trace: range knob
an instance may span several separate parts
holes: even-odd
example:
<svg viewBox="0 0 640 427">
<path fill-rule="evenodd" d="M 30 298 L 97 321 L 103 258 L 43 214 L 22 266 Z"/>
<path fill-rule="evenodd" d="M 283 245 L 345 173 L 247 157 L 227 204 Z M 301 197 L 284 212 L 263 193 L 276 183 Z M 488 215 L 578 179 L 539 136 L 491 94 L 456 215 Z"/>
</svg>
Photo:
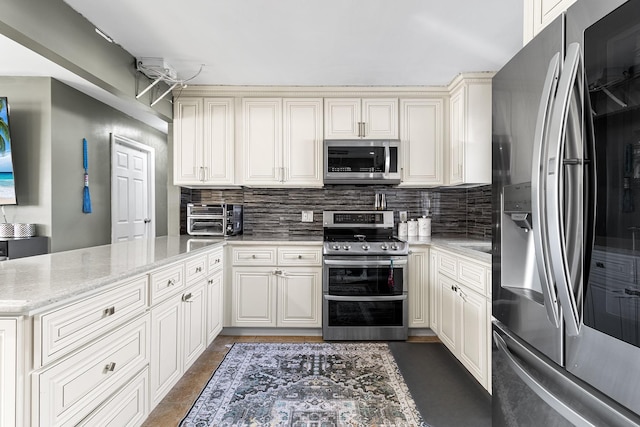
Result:
<svg viewBox="0 0 640 427">
<path fill-rule="evenodd" d="M 340 246 L 336 244 L 332 246 L 332 249 L 335 250 L 339 250 L 340 248 Z"/>
<path fill-rule="evenodd" d="M 388 250 L 388 246 L 386 244 L 382 244 L 380 247 L 380 249 L 385 251 Z"/>
<path fill-rule="evenodd" d="M 363 244 L 362 247 L 363 250 L 368 251 L 370 249 L 370 245 L 366 244 Z"/>
<path fill-rule="evenodd" d="M 349 245 L 344 245 L 343 248 L 344 250 L 348 250 L 352 247 Z"/>
<path fill-rule="evenodd" d="M 394 243 L 394 244 L 391 245 L 391 249 L 394 250 L 398 250 L 399 248 L 399 246 L 398 245 Z"/>
</svg>

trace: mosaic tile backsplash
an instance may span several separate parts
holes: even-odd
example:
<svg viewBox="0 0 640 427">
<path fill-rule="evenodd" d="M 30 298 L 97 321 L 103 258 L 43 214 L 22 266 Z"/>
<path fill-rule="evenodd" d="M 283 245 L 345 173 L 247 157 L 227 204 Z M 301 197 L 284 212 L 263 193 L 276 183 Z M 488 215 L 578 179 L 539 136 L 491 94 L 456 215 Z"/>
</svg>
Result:
<svg viewBox="0 0 640 427">
<path fill-rule="evenodd" d="M 208 204 L 227 203 L 244 205 L 244 233 L 266 237 L 277 236 L 301 237 L 322 235 L 322 210 L 360 210 L 373 209 L 375 193 L 386 194 L 387 210 L 394 210 L 395 222 L 399 223 L 399 211 L 408 211 L 408 218 L 417 218 L 425 214 L 428 208 L 432 215 L 432 235 L 458 235 L 486 239 L 491 239 L 491 185 L 468 188 L 411 189 L 383 186 L 364 186 L 330 185 L 317 189 L 268 189 L 248 188 L 225 190 L 181 188 L 181 233 L 186 235 L 186 203 Z M 313 210 L 315 220 L 311 223 L 301 223 L 301 210 Z"/>
</svg>

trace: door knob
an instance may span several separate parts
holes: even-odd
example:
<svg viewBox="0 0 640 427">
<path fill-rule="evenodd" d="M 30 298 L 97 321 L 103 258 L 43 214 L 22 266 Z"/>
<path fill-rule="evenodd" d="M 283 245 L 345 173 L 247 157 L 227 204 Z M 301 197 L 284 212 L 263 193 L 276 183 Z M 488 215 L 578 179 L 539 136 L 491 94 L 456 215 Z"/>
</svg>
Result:
<svg viewBox="0 0 640 427">
<path fill-rule="evenodd" d="M 151 219 L 149 218 L 145 218 L 144 221 L 145 225 L 146 223 L 150 223 L 151 221 Z"/>
</svg>

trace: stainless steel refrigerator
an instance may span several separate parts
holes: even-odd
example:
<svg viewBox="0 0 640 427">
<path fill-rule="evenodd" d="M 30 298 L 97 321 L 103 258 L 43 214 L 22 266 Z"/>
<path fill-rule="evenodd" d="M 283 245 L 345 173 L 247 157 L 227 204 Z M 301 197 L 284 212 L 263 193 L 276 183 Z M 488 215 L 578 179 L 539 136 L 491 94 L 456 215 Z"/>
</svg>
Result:
<svg viewBox="0 0 640 427">
<path fill-rule="evenodd" d="M 566 13 L 550 24 L 497 73 L 493 81 L 493 349 L 492 353 L 493 417 L 494 426 L 631 426 L 640 424 L 640 0 L 578 0 Z"/>
</svg>

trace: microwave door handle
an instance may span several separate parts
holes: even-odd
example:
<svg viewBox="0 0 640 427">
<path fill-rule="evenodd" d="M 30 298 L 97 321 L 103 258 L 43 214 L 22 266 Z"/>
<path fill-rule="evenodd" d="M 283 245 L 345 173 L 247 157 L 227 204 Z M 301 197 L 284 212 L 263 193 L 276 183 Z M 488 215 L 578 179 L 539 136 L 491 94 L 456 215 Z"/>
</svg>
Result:
<svg viewBox="0 0 640 427">
<path fill-rule="evenodd" d="M 560 61 L 560 53 L 556 53 L 550 61 L 541 96 L 534 137 L 534 144 L 532 161 L 531 200 L 533 223 L 532 229 L 536 263 L 548 319 L 555 327 L 559 327 L 560 318 L 556 294 L 552 279 L 550 266 L 544 195 L 545 191 L 547 134 L 549 125 L 553 94 L 555 93 L 558 78 Z"/>
<path fill-rule="evenodd" d="M 565 193 L 565 183 L 574 184 L 571 176 L 573 171 L 569 171 L 569 180 L 565 181 L 565 165 L 569 168 L 581 167 L 583 161 L 579 158 L 565 159 L 567 141 L 574 135 L 568 127 L 569 121 L 581 119 L 579 112 L 571 111 L 576 87 L 582 80 L 582 64 L 579 43 L 571 43 L 568 48 L 562 75 L 560 79 L 549 133 L 550 141 L 547 169 L 547 190 L 546 199 L 548 218 L 549 244 L 551 255 L 551 264 L 559 299 L 563 309 L 566 331 L 569 336 L 576 336 L 580 333 L 581 308 L 575 295 L 570 272 L 575 265 L 570 265 L 567 252 L 567 239 L 575 240 L 570 243 L 581 248 L 582 244 L 578 228 L 580 222 L 564 213 L 564 199 L 567 195 L 570 199 L 569 206 L 579 203 L 580 189 L 570 185 Z M 577 275 L 574 278 L 578 287 L 578 294 L 582 285 L 581 276 Z M 565 216 L 567 223 L 563 223 Z"/>
<path fill-rule="evenodd" d="M 390 171 L 390 147 L 388 143 L 386 143 L 385 146 L 385 175 L 388 175 Z"/>
</svg>

